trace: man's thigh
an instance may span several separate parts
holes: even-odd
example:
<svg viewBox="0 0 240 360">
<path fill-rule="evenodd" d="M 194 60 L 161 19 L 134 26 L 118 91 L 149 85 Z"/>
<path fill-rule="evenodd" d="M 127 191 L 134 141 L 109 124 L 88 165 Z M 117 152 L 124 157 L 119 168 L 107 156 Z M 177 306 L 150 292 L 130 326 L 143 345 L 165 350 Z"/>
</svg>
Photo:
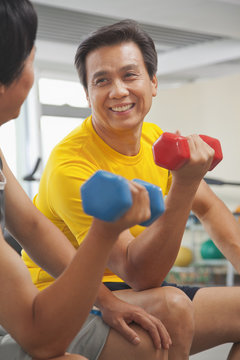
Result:
<svg viewBox="0 0 240 360">
<path fill-rule="evenodd" d="M 141 291 L 125 290 L 115 291 L 114 294 L 119 298 L 124 301 L 142 308 L 148 313 L 154 316 L 160 320 L 166 328 L 171 336 L 178 333 L 179 325 L 181 328 L 186 326 L 186 329 L 192 326 L 191 324 L 193 321 L 193 307 L 192 302 L 186 294 L 178 288 L 170 286 L 160 287 Z"/>
<path fill-rule="evenodd" d="M 229 342 L 233 342 L 235 343 L 240 342 L 240 287 L 207 287 L 199 290 L 196 294 L 193 301 L 195 324 L 195 333 L 192 345 L 191 354 L 193 354 L 218 345 Z"/>
<path fill-rule="evenodd" d="M 184 292 L 175 287 L 167 286 L 163 286 L 165 287 L 161 287 L 139 291 L 135 291 L 131 289 L 122 290 L 114 291 L 115 296 L 116 296 L 122 300 L 134 305 L 142 307 L 146 311 L 154 315 L 154 310 L 157 306 L 157 312 L 161 311 L 164 315 L 169 307 L 169 302 L 171 302 L 172 298 L 177 295 L 185 299 L 190 303 L 190 301 Z"/>
<path fill-rule="evenodd" d="M 158 349 L 155 348 L 151 339 L 147 332 L 135 324 L 131 324 L 132 329 L 137 333 L 140 339 L 140 343 L 138 345 L 134 345 L 124 338 L 123 336 L 113 329 L 110 330 L 109 336 L 101 354 L 98 360 L 131 360 L 135 359 L 142 360 L 168 360 L 168 350 L 162 349 L 164 348 Z"/>
</svg>

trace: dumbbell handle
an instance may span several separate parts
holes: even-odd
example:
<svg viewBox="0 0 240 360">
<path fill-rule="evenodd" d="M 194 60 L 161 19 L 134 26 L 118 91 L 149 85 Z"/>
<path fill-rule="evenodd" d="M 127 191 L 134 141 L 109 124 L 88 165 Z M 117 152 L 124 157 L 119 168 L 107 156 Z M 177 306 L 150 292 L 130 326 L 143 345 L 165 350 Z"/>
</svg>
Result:
<svg viewBox="0 0 240 360">
<path fill-rule="evenodd" d="M 190 158 L 190 152 L 187 138 L 176 134 L 165 132 L 160 137 L 153 145 L 153 152 L 154 160 L 157 165 L 170 170 L 177 170 L 183 166 Z M 199 135 L 205 142 L 215 150 L 215 154 L 211 165 L 209 170 L 211 170 L 221 161 L 223 157 L 220 143 L 218 139 L 214 138 L 204 135 Z"/>
<path fill-rule="evenodd" d="M 125 178 L 122 177 L 103 170 L 99 170 L 86 181 L 81 187 L 81 195 L 83 207 L 85 213 L 105 221 L 114 221 L 120 218 L 132 205 L 132 197 L 128 182 Z M 151 213 L 151 218 L 140 225 L 147 226 L 149 225 L 164 212 L 164 203 L 161 190 L 160 188 L 144 181 L 135 179 L 134 181 L 139 183 L 145 187 L 149 194 Z"/>
</svg>

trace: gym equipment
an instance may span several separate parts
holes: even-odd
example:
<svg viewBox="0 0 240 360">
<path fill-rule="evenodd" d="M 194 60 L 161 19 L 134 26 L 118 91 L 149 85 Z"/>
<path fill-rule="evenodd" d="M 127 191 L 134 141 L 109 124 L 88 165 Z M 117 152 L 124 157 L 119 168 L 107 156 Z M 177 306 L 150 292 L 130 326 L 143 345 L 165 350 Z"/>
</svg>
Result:
<svg viewBox="0 0 240 360">
<path fill-rule="evenodd" d="M 223 185 L 240 186 L 240 182 L 225 181 L 220 179 L 218 179 L 206 178 L 205 176 L 204 180 L 205 180 L 207 184 L 212 185 L 218 185 L 222 186 Z"/>
<path fill-rule="evenodd" d="M 121 176 L 113 174 L 103 170 L 99 170 L 88 179 L 81 187 L 81 194 L 84 212 L 90 215 L 105 221 L 112 222 L 120 218 L 132 205 L 132 197 L 127 180 Z M 148 226 L 158 217 L 164 212 L 165 208 L 161 188 L 141 180 L 135 179 L 134 181 L 146 187 L 149 194 L 151 213 L 151 218 L 145 222 L 141 223 L 142 226 Z"/>
<path fill-rule="evenodd" d="M 222 259 L 226 258 L 224 256 L 216 246 L 212 240 L 210 239 L 209 239 L 202 243 L 200 251 L 201 255 L 203 259 Z"/>
<path fill-rule="evenodd" d="M 181 267 L 186 267 L 190 265 L 192 263 L 193 259 L 193 254 L 191 249 L 187 247 L 183 246 L 181 246 L 178 253 L 177 257 L 175 261 L 174 266 Z"/>
<path fill-rule="evenodd" d="M 140 224 L 143 226 L 148 226 L 152 224 L 164 211 L 165 207 L 161 189 L 157 186 L 149 183 L 145 181 L 139 179 L 135 179 L 132 181 L 134 181 L 145 187 L 148 192 L 150 201 L 150 205 L 151 215 L 150 219 Z"/>
<path fill-rule="evenodd" d="M 177 170 L 183 166 L 190 158 L 190 152 L 187 138 L 176 134 L 165 132 L 159 138 L 153 145 L 153 152 L 154 160 L 157 165 L 170 170 Z M 205 135 L 199 135 L 205 142 L 215 150 L 215 154 L 211 165 L 209 170 L 212 170 L 223 158 L 221 147 L 219 140 Z"/>
<path fill-rule="evenodd" d="M 42 159 L 39 157 L 38 157 L 35 164 L 33 169 L 30 173 L 23 177 L 23 180 L 28 181 L 40 181 L 40 178 L 36 178 L 35 175 L 39 169 Z"/>
</svg>

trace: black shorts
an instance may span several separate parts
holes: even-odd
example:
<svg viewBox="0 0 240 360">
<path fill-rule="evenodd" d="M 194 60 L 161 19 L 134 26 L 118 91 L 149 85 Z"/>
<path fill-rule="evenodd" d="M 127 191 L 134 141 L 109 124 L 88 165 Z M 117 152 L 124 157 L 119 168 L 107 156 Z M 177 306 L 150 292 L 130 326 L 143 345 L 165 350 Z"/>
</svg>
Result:
<svg viewBox="0 0 240 360">
<path fill-rule="evenodd" d="M 169 283 L 165 281 L 164 280 L 161 286 L 172 286 L 182 290 L 192 301 L 196 293 L 200 288 L 201 287 L 193 286 L 188 286 L 178 285 L 174 283 Z M 104 282 L 104 283 L 108 288 L 109 290 L 113 291 L 127 289 L 131 289 L 130 285 L 129 287 L 125 282 Z"/>
</svg>

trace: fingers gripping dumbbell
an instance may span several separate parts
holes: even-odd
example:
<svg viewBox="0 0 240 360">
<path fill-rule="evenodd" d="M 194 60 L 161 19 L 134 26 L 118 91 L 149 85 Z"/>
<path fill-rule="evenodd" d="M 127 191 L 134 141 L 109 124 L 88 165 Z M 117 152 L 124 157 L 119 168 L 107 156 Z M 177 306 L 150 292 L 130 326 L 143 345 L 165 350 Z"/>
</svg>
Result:
<svg viewBox="0 0 240 360">
<path fill-rule="evenodd" d="M 164 132 L 159 138 L 153 145 L 153 154 L 155 163 L 160 166 L 169 170 L 177 170 L 183 166 L 190 158 L 190 152 L 187 138 L 172 133 Z M 211 165 L 209 170 L 212 170 L 223 158 L 222 150 L 221 149 L 221 145 L 218 139 L 214 138 L 204 135 L 199 135 L 205 142 L 215 150 L 215 154 Z"/>
<path fill-rule="evenodd" d="M 149 194 L 150 206 L 151 215 L 150 219 L 140 224 L 143 226 L 148 226 L 150 225 L 164 212 L 165 208 L 164 202 L 161 189 L 157 186 L 142 180 L 138 179 L 134 179 L 134 181 L 145 187 Z"/>
<path fill-rule="evenodd" d="M 121 217 L 132 205 L 132 198 L 130 190 L 126 179 L 108 172 L 100 170 L 98 171 L 92 176 L 82 185 L 81 190 L 81 194 L 83 206 L 85 213 L 105 221 L 114 221 Z"/>
<path fill-rule="evenodd" d="M 81 194 L 84 212 L 90 215 L 105 221 L 112 222 L 120 218 L 132 205 L 132 197 L 128 182 L 125 178 L 122 177 L 103 170 L 99 170 L 84 183 L 81 187 Z M 165 208 L 161 188 L 141 180 L 135 179 L 135 181 L 144 186 L 148 191 L 150 200 L 151 216 L 149 220 L 139 225 L 148 226 L 158 217 L 164 212 Z"/>
</svg>

